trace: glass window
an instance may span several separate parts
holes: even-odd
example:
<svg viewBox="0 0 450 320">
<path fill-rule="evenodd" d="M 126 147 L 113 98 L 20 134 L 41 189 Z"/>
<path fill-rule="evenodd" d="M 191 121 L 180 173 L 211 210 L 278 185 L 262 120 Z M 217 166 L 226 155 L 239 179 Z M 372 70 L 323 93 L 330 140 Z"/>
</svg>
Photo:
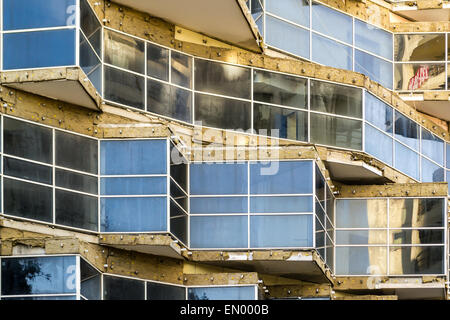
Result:
<svg viewBox="0 0 450 320">
<path fill-rule="evenodd" d="M 306 196 L 301 197 L 285 196 L 269 196 L 263 197 L 260 196 L 256 197 L 250 197 L 250 212 L 255 213 L 294 213 L 309 212 L 313 212 L 312 203 L 312 197 Z"/>
<path fill-rule="evenodd" d="M 257 134 L 294 140 L 303 141 L 308 141 L 308 113 L 306 112 L 260 104 L 254 103 L 254 122 L 253 127 Z"/>
<path fill-rule="evenodd" d="M 80 31 L 80 36 L 79 53 L 80 55 L 79 60 L 80 66 L 85 74 L 88 75 L 95 69 L 99 67 L 101 67 L 101 63 L 99 59 L 92 48 L 89 43 L 81 32 Z"/>
<path fill-rule="evenodd" d="M 13 33 L 8 33 L 3 35 L 3 66 L 5 70 L 12 69 L 39 68 L 42 67 L 68 66 L 73 66 L 76 64 L 75 53 L 76 33 L 75 29 L 64 29 L 60 30 L 53 30 Z M 46 10 L 48 10 L 47 3 Z"/>
<path fill-rule="evenodd" d="M 387 265 L 387 247 L 361 247 L 336 247 L 336 252 L 335 256 L 336 262 L 336 275 L 383 275 L 387 273 L 386 267 Z"/>
<path fill-rule="evenodd" d="M 325 224 L 325 211 L 321 204 L 316 200 L 315 203 L 315 212 L 316 216 L 319 220 L 321 224 L 322 224 L 321 229 L 324 230 Z"/>
<path fill-rule="evenodd" d="M 367 124 L 365 124 L 365 150 L 367 153 L 392 166 L 393 162 L 393 139 L 387 135 Z"/>
<path fill-rule="evenodd" d="M 182 287 L 164 284 L 152 282 L 147 282 L 147 300 L 186 300 L 186 288 Z"/>
<path fill-rule="evenodd" d="M 80 260 L 81 289 L 81 295 L 88 300 L 101 300 L 101 273 L 93 267 L 82 258 Z"/>
<path fill-rule="evenodd" d="M 394 167 L 404 173 L 417 180 L 421 179 L 420 178 L 419 173 L 419 163 L 420 159 L 418 154 L 407 147 L 395 141 L 395 160 Z"/>
<path fill-rule="evenodd" d="M 417 151 L 419 150 L 419 125 L 410 119 L 403 115 L 397 111 L 395 111 L 395 137 L 402 142 Z"/>
<path fill-rule="evenodd" d="M 351 16 L 345 14 L 318 3 L 312 2 L 312 29 L 326 35 L 330 36 L 334 38 L 345 42 L 352 45 L 353 39 L 353 20 Z"/>
<path fill-rule="evenodd" d="M 215 163 L 192 163 L 190 166 L 190 195 L 201 195 L 242 194 L 247 194 L 248 175 L 247 170 L 247 163 L 241 163 L 217 164 Z"/>
<path fill-rule="evenodd" d="M 409 63 L 395 63 L 394 78 L 394 90 L 402 91 L 427 90 L 445 90 L 446 73 L 445 68 L 445 64 Z"/>
<path fill-rule="evenodd" d="M 315 165 L 315 195 L 320 202 L 320 203 L 324 209 L 325 207 L 325 184 L 326 186 L 325 180 L 317 165 Z"/>
<path fill-rule="evenodd" d="M 417 229 L 413 230 L 405 229 L 394 230 L 390 229 L 390 244 L 444 244 L 444 230 L 424 229 Z"/>
<path fill-rule="evenodd" d="M 98 177 L 94 176 L 85 175 L 74 172 L 64 170 L 56 168 L 55 171 L 55 182 L 56 186 L 67 189 L 70 189 L 88 193 L 97 194 L 98 192 Z"/>
<path fill-rule="evenodd" d="M 248 197 L 190 197 L 190 214 L 215 214 L 238 213 L 248 213 Z"/>
<path fill-rule="evenodd" d="M 266 15 L 266 31 L 265 40 L 267 44 L 292 54 L 309 59 L 310 55 L 310 32 L 307 30 L 268 15 Z M 280 1 L 273 1 L 279 5 Z"/>
<path fill-rule="evenodd" d="M 441 167 L 423 157 L 421 157 L 421 182 L 441 182 L 445 181 L 444 174 L 444 169 Z"/>
<path fill-rule="evenodd" d="M 259 70 L 254 70 L 253 89 L 253 99 L 257 101 L 304 109 L 306 109 L 308 96 L 307 79 L 276 73 Z"/>
<path fill-rule="evenodd" d="M 103 275 L 103 300 L 145 300 L 145 282 L 137 280 L 125 278 Z"/>
<path fill-rule="evenodd" d="M 289 247 L 313 247 L 313 215 L 288 215 L 262 216 L 250 216 L 250 248 L 260 248 L 264 247 L 268 248 Z"/>
<path fill-rule="evenodd" d="M 95 15 L 89 4 L 87 0 L 80 0 L 80 21 L 81 29 L 84 34 L 91 44 L 98 55 L 101 56 L 102 49 L 101 46 L 102 27 L 99 21 Z"/>
<path fill-rule="evenodd" d="M 195 59 L 195 90 L 200 91 L 217 94 L 246 99 L 251 99 L 251 69 L 243 67 L 201 59 Z"/>
<path fill-rule="evenodd" d="M 104 73 L 105 89 L 104 96 L 106 100 L 145 110 L 145 78 L 134 74 L 106 66 L 104 66 Z"/>
<path fill-rule="evenodd" d="M 389 202 L 389 224 L 390 228 L 410 228 L 433 227 L 444 227 L 445 208 L 444 204 L 445 202 L 443 198 L 408 198 L 406 199 L 391 199 Z"/>
<path fill-rule="evenodd" d="M 101 195 L 142 195 L 163 194 L 167 193 L 167 177 L 118 177 L 116 178 L 101 178 Z"/>
<path fill-rule="evenodd" d="M 450 182 L 450 171 L 447 171 L 446 174 L 446 181 L 449 182 Z M 448 183 L 448 194 L 450 194 L 450 183 Z"/>
<path fill-rule="evenodd" d="M 201 94 L 196 93 L 195 96 L 195 115 L 194 119 L 197 125 L 197 123 L 204 126 L 225 129 L 248 130 L 251 126 L 251 103 L 249 102 Z"/>
<path fill-rule="evenodd" d="M 184 214 L 180 209 L 179 211 L 179 207 L 176 207 L 177 211 L 178 212 L 174 212 L 172 209 L 176 206 L 172 200 L 171 202 L 171 217 L 173 213 L 177 215 L 170 218 L 170 232 L 182 242 L 187 245 L 188 241 L 188 218 L 187 214 Z"/>
<path fill-rule="evenodd" d="M 394 61 L 445 61 L 445 34 L 394 34 Z"/>
<path fill-rule="evenodd" d="M 383 199 L 378 199 L 362 200 L 358 199 L 346 200 L 342 200 L 336 199 L 336 228 L 387 228 L 387 201 Z"/>
<path fill-rule="evenodd" d="M 449 170 L 450 168 L 450 143 L 446 143 L 446 166 Z"/>
<path fill-rule="evenodd" d="M 358 118 L 362 118 L 362 90 L 354 87 L 344 86 L 326 82 L 311 80 L 311 110 Z"/>
<path fill-rule="evenodd" d="M 167 231 L 167 197 L 149 197 L 115 198 L 102 198 L 100 206 L 101 208 L 101 232 L 139 232 L 162 231 Z"/>
<path fill-rule="evenodd" d="M 283 18 L 291 21 L 298 24 L 308 27 L 310 26 L 310 5 L 308 0 L 286 0 L 282 1 L 276 0 L 265 0 L 265 7 L 266 11 Z"/>
<path fill-rule="evenodd" d="M 171 51 L 171 82 L 177 85 L 182 86 L 188 88 L 192 88 L 192 57 L 186 55 L 176 51 Z"/>
<path fill-rule="evenodd" d="M 98 160 L 98 141 L 96 140 L 60 131 L 55 131 L 55 165 L 90 173 L 97 174 Z"/>
<path fill-rule="evenodd" d="M 71 26 L 75 26 L 76 22 L 76 0 L 3 0 L 3 26 L 4 30 L 30 29 L 37 28 L 54 27 Z"/>
<path fill-rule="evenodd" d="M 430 158 L 439 164 L 444 166 L 444 141 L 439 138 L 428 131 L 421 127 L 422 132 L 421 147 L 421 153 Z"/>
<path fill-rule="evenodd" d="M 336 230 L 336 238 L 337 244 L 342 245 L 354 245 L 375 244 L 387 244 L 387 230 L 353 230 L 349 231 L 345 230 Z"/>
<path fill-rule="evenodd" d="M 187 211 L 188 211 L 188 198 L 187 193 L 186 193 L 181 189 L 172 181 L 170 183 L 170 197 L 176 201 L 181 207 Z"/>
<path fill-rule="evenodd" d="M 2 284 L 1 291 L 2 295 L 19 295 L 42 294 L 60 294 L 75 293 L 77 280 L 76 271 L 76 256 L 56 256 L 54 257 L 6 258 L 1 259 L 1 278 Z"/>
<path fill-rule="evenodd" d="M 186 192 L 187 192 L 188 176 L 187 177 L 188 171 L 188 165 L 185 163 L 184 163 L 176 165 L 172 164 L 170 166 L 170 175 L 173 180 Z"/>
<path fill-rule="evenodd" d="M 250 163 L 250 194 L 312 194 L 312 161 L 271 161 L 269 162 L 262 162 Z"/>
<path fill-rule="evenodd" d="M 258 18 L 262 13 L 263 15 L 263 8 L 259 0 L 250 0 L 248 4 L 246 5 L 250 6 L 251 11 L 253 19 L 254 19 Z"/>
<path fill-rule="evenodd" d="M 105 29 L 104 44 L 105 51 L 104 54 L 104 62 L 125 69 L 143 74 L 145 74 L 145 58 L 144 54 L 145 50 L 145 42 L 122 34 Z"/>
<path fill-rule="evenodd" d="M 236 286 L 232 287 L 194 287 L 188 288 L 188 300 L 256 300 L 255 291 L 256 293 L 255 286 Z"/>
<path fill-rule="evenodd" d="M 359 50 L 355 49 L 355 71 L 361 73 L 368 76 L 373 80 L 380 83 L 380 84 L 389 89 L 392 89 L 393 81 L 393 63 L 389 62 Z"/>
<path fill-rule="evenodd" d="M 96 197 L 56 189 L 55 192 L 55 221 L 57 224 L 84 229 L 95 231 L 98 231 L 98 198 Z"/>
<path fill-rule="evenodd" d="M 165 174 L 167 171 L 167 152 L 166 147 L 167 141 L 160 139 L 149 139 L 151 140 L 101 141 L 101 174 L 106 175 L 126 175 L 149 174 Z"/>
<path fill-rule="evenodd" d="M 369 24 L 355 18 L 355 45 L 360 48 L 366 50 L 375 54 L 383 57 L 387 59 L 392 60 L 393 52 L 392 34 L 388 32 Z"/>
<path fill-rule="evenodd" d="M 248 215 L 243 216 L 190 216 L 190 247 L 193 248 L 248 248 Z"/>
<path fill-rule="evenodd" d="M 77 296 L 75 295 L 72 295 L 68 296 L 32 296 L 12 297 L 2 297 L 2 300 L 77 300 Z"/>
<path fill-rule="evenodd" d="M 4 118 L 4 137 L 3 135 L 4 143 L 4 153 L 50 164 L 52 163 L 52 129 L 8 118 Z"/>
<path fill-rule="evenodd" d="M 165 48 L 149 43 L 147 43 L 147 75 L 161 80 L 168 81 L 169 79 L 169 50 Z"/>
<path fill-rule="evenodd" d="M 389 270 L 391 275 L 422 274 L 444 274 L 444 246 L 433 247 L 429 246 L 424 247 L 412 246 L 413 247 L 389 247 Z"/>
<path fill-rule="evenodd" d="M 335 214 L 334 213 L 335 208 L 334 207 L 335 203 L 335 199 L 330 189 L 330 188 L 327 187 L 326 190 L 326 214 L 328 218 L 332 223 L 334 225 Z"/>
<path fill-rule="evenodd" d="M 311 142 L 319 144 L 359 150 L 362 150 L 362 121 L 347 119 L 325 115 L 312 113 L 310 115 L 311 126 L 310 124 L 311 132 Z"/>
<path fill-rule="evenodd" d="M 38 220 L 53 223 L 52 204 L 53 193 L 51 187 L 47 187 L 6 178 L 3 178 L 3 185 L 4 213 L 8 215 L 12 215 L 24 218 Z"/>
<path fill-rule="evenodd" d="M 4 174 L 10 176 L 42 183 L 52 184 L 52 168 L 48 166 L 45 166 L 29 162 L 11 158 L 3 157 L 3 166 Z"/>
<path fill-rule="evenodd" d="M 366 91 L 365 96 L 365 119 L 376 127 L 384 131 L 384 132 L 392 134 L 393 126 L 393 109 L 388 105 L 371 94 Z"/>
<path fill-rule="evenodd" d="M 336 68 L 352 70 L 353 66 L 353 53 L 352 47 L 342 44 L 314 33 L 312 35 L 312 60 L 317 63 Z M 331 51 L 334 54 L 330 54 Z M 341 29 L 339 28 L 333 28 L 336 29 Z"/>
</svg>

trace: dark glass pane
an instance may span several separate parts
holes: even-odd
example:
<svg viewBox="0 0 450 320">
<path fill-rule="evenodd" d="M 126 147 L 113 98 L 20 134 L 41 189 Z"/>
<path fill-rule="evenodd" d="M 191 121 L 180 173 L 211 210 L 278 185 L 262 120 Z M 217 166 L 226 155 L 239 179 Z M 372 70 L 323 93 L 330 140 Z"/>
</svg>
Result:
<svg viewBox="0 0 450 320">
<path fill-rule="evenodd" d="M 25 218 L 49 222 L 53 222 L 52 205 L 52 188 L 10 179 L 4 178 L 3 183 L 4 191 L 4 212 L 5 214 L 17 216 Z"/>
<path fill-rule="evenodd" d="M 443 198 L 410 198 L 408 199 L 390 199 L 389 204 L 389 224 L 390 228 L 404 228 L 439 227 L 444 227 L 445 207 L 445 202 Z"/>
<path fill-rule="evenodd" d="M 85 297 L 86 299 L 91 300 L 101 300 L 101 273 L 99 272 L 81 258 L 80 260 L 81 282 L 81 295 Z"/>
<path fill-rule="evenodd" d="M 1 261 L 1 278 L 2 284 L 1 291 L 2 295 L 18 295 L 41 294 L 63 294 L 76 292 L 76 256 L 64 256 L 62 257 L 46 257 L 24 258 L 3 258 Z"/>
<path fill-rule="evenodd" d="M 52 184 L 52 168 L 45 166 L 29 162 L 11 158 L 4 157 L 4 161 L 3 166 L 4 174 L 10 176 L 47 184 Z"/>
<path fill-rule="evenodd" d="M 90 173 L 97 174 L 98 170 L 98 141 L 96 140 L 60 131 L 55 131 L 55 165 Z"/>
<path fill-rule="evenodd" d="M 4 153 L 33 160 L 52 164 L 52 130 L 48 128 L 35 125 L 28 123 L 8 118 L 4 118 Z"/>
<path fill-rule="evenodd" d="M 192 88 L 192 57 L 183 54 L 175 51 L 171 51 L 171 82 L 177 85 L 182 86 L 188 88 Z"/>
<path fill-rule="evenodd" d="M 55 182 L 56 186 L 63 188 L 70 189 L 87 193 L 98 194 L 98 179 L 97 177 L 85 175 L 69 171 L 63 170 L 56 168 L 55 171 Z"/>
<path fill-rule="evenodd" d="M 139 73 L 145 74 L 145 58 L 144 54 L 145 50 L 145 42 L 138 39 L 105 29 L 104 44 L 105 51 L 104 54 L 104 62 L 125 69 Z"/>
<path fill-rule="evenodd" d="M 152 282 L 147 282 L 147 300 L 186 300 L 186 288 L 184 287 L 175 286 L 158 283 Z"/>
<path fill-rule="evenodd" d="M 105 99 L 125 105 L 145 110 L 144 96 L 145 94 L 145 78 L 140 76 L 110 67 L 104 65 L 105 95 Z"/>
<path fill-rule="evenodd" d="M 195 61 L 195 90 L 235 97 L 247 99 L 251 99 L 251 69 L 207 60 L 197 59 Z"/>
<path fill-rule="evenodd" d="M 60 190 L 55 190 L 55 211 L 56 223 L 62 225 L 95 231 L 98 231 L 98 198 L 81 194 Z"/>
<path fill-rule="evenodd" d="M 325 180 L 322 174 L 318 168 L 316 164 L 315 166 L 315 194 L 318 199 L 320 202 L 323 208 L 325 208 L 325 187 L 326 185 Z"/>
<path fill-rule="evenodd" d="M 103 288 L 104 300 L 145 300 L 145 282 L 137 280 L 111 276 L 103 275 Z"/>
<path fill-rule="evenodd" d="M 147 75 L 161 80 L 168 81 L 169 79 L 169 50 L 165 48 L 149 43 L 147 43 Z"/>
<path fill-rule="evenodd" d="M 89 4 L 87 0 L 80 0 L 80 19 L 81 29 L 94 48 L 98 55 L 101 56 L 101 25 L 99 21 L 96 17 Z"/>
<path fill-rule="evenodd" d="M 187 211 L 188 211 L 188 198 L 187 194 L 180 189 L 172 180 L 170 183 L 170 194 L 171 198 L 175 200 L 179 205 Z"/>
<path fill-rule="evenodd" d="M 326 202 L 326 214 L 329 220 L 330 221 L 334 224 L 333 225 L 335 224 L 334 217 L 335 219 L 335 213 L 334 215 L 335 207 L 334 209 L 335 203 L 335 199 L 330 189 L 327 186 L 326 197 L 327 197 Z"/>
<path fill-rule="evenodd" d="M 445 254 L 444 253 L 444 246 L 433 247 L 429 246 L 423 247 L 411 247 L 389 247 L 389 273 L 392 275 L 399 275 L 416 274 L 420 275 L 427 274 L 443 274 L 447 272 L 444 269 Z"/>
<path fill-rule="evenodd" d="M 304 109 L 307 108 L 307 79 L 287 75 L 259 70 L 254 70 L 253 89 L 253 99 L 259 101 Z"/>
<path fill-rule="evenodd" d="M 170 232 L 182 242 L 186 245 L 187 245 L 188 241 L 188 217 L 185 213 L 181 215 L 176 217 L 172 217 L 170 220 Z M 173 206 L 173 204 L 170 205 Z"/>
<path fill-rule="evenodd" d="M 181 164 L 175 165 L 171 164 L 170 169 L 170 174 L 171 178 L 175 180 L 182 189 L 187 192 L 188 171 L 188 165 L 186 164 Z"/>
<path fill-rule="evenodd" d="M 443 244 L 444 242 L 444 230 L 422 229 L 409 230 L 407 229 L 400 230 L 396 230 L 390 229 L 390 244 Z"/>
</svg>

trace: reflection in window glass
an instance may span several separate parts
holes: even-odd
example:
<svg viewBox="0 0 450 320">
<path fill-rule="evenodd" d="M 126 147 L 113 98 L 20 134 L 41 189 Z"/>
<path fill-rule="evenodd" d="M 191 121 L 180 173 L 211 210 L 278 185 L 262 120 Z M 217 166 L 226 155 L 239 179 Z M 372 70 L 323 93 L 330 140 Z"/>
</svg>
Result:
<svg viewBox="0 0 450 320">
<path fill-rule="evenodd" d="M 319 35 L 312 33 L 312 60 L 320 64 L 337 68 L 343 69 L 352 70 L 353 64 L 353 54 L 351 46 L 344 45 L 335 41 Z M 334 54 L 330 54 L 331 51 Z M 336 29 L 341 29 L 339 28 L 333 28 Z"/>
<path fill-rule="evenodd" d="M 362 73 L 368 76 L 373 80 L 380 83 L 380 84 L 389 89 L 392 89 L 393 77 L 392 73 L 393 65 L 392 63 L 371 55 L 359 50 L 355 49 L 355 71 Z"/>
<path fill-rule="evenodd" d="M 311 142 L 319 144 L 359 150 L 362 150 L 362 121 L 341 118 L 319 114 L 312 113 L 310 114 L 311 128 Z"/>
<path fill-rule="evenodd" d="M 46 166 L 33 163 L 12 158 L 3 157 L 3 166 L 4 174 L 10 176 L 33 181 L 48 184 L 52 184 L 52 169 L 50 166 Z"/>
<path fill-rule="evenodd" d="M 276 0 L 265 0 L 265 8 L 268 12 L 301 25 L 308 27 L 310 26 L 310 15 L 309 0 L 286 0 L 282 1 Z"/>
<path fill-rule="evenodd" d="M 55 220 L 56 224 L 95 231 L 98 231 L 98 198 L 96 197 L 60 190 L 55 190 Z"/>
<path fill-rule="evenodd" d="M 260 196 L 256 197 L 250 197 L 250 212 L 255 213 L 292 213 L 309 212 L 313 212 L 312 202 L 312 197 L 305 196 L 301 197 L 287 196 L 271 196 L 263 197 Z"/>
<path fill-rule="evenodd" d="M 402 142 L 417 151 L 419 150 L 419 125 L 410 119 L 403 115 L 397 111 L 395 111 L 395 137 Z"/>
<path fill-rule="evenodd" d="M 394 230 L 390 229 L 390 244 L 444 244 L 444 230 L 422 229 L 409 230 L 409 229 Z"/>
<path fill-rule="evenodd" d="M 55 165 L 65 167 L 72 169 L 86 172 L 94 174 L 97 174 L 98 160 L 98 141 L 96 140 L 60 131 L 55 131 Z"/>
<path fill-rule="evenodd" d="M 147 75 L 161 80 L 168 81 L 169 79 L 169 50 L 165 48 L 149 43 L 147 43 Z"/>
<path fill-rule="evenodd" d="M 421 157 L 421 182 L 443 182 L 444 180 L 444 169 L 434 163 L 423 157 Z"/>
<path fill-rule="evenodd" d="M 125 69 L 143 74 L 145 74 L 145 59 L 144 55 L 145 49 L 145 42 L 135 38 L 105 29 L 104 44 L 104 62 Z"/>
<path fill-rule="evenodd" d="M 103 300 L 145 300 L 145 282 L 137 280 L 125 278 L 103 275 Z"/>
<path fill-rule="evenodd" d="M 365 151 L 369 154 L 375 157 L 389 165 L 393 165 L 393 139 L 387 135 L 367 124 L 365 124 Z"/>
<path fill-rule="evenodd" d="M 336 252 L 335 256 L 336 262 L 336 274 L 341 275 L 382 275 L 387 273 L 387 251 L 386 247 L 336 247 Z"/>
<path fill-rule="evenodd" d="M 171 214 L 170 223 L 170 232 L 182 242 L 187 246 L 188 240 L 188 217 L 171 199 L 170 210 L 170 216 Z"/>
<path fill-rule="evenodd" d="M 326 186 L 325 180 L 317 165 L 315 167 L 315 195 L 320 202 L 320 203 L 324 209 L 325 207 L 325 184 Z"/>
<path fill-rule="evenodd" d="M 230 194 L 234 195 L 241 194 L 247 194 L 247 181 L 248 175 L 247 168 L 247 164 L 237 163 L 224 164 L 210 163 L 192 163 L 190 166 L 190 195 L 213 195 Z"/>
<path fill-rule="evenodd" d="M 253 89 L 253 98 L 254 100 L 268 103 L 305 109 L 307 108 L 308 90 L 307 87 L 307 79 L 282 74 L 258 70 L 254 70 Z"/>
<path fill-rule="evenodd" d="M 421 153 L 430 158 L 439 164 L 444 166 L 444 141 L 439 138 L 428 131 L 421 127 L 422 132 L 421 147 Z"/>
<path fill-rule="evenodd" d="M 147 282 L 147 300 L 186 300 L 186 288 L 182 287 L 164 284 L 152 282 Z"/>
<path fill-rule="evenodd" d="M 42 294 L 60 294 L 75 293 L 77 280 L 76 273 L 76 256 L 64 256 L 62 257 L 9 258 L 3 258 L 1 261 L 1 281 L 2 285 L 1 290 L 2 295 L 19 295 Z"/>
<path fill-rule="evenodd" d="M 345 42 L 352 45 L 353 39 L 353 24 L 352 17 L 348 15 L 332 9 L 326 6 L 313 2 L 312 5 L 312 29 L 326 35 L 330 36 L 334 38 Z"/>
<path fill-rule="evenodd" d="M 246 216 L 190 216 L 190 248 L 248 248 L 248 217 Z"/>
<path fill-rule="evenodd" d="M 83 259 L 81 257 L 80 262 L 81 288 L 81 295 L 88 300 L 101 300 L 101 273 L 94 268 L 88 263 Z"/>
<path fill-rule="evenodd" d="M 101 63 L 99 59 L 92 48 L 89 43 L 81 32 L 80 33 L 79 55 L 80 54 L 79 60 L 80 66 L 86 75 L 88 75 L 96 68 L 100 67 Z"/>
<path fill-rule="evenodd" d="M 392 60 L 393 49 L 392 46 L 392 39 L 393 35 L 390 33 L 374 26 L 357 19 L 355 19 L 355 45 L 360 48 L 390 60 Z"/>
<path fill-rule="evenodd" d="M 406 199 L 391 199 L 389 202 L 389 224 L 390 228 L 410 228 L 433 227 L 443 227 L 444 225 L 445 208 L 444 203 L 445 203 L 444 198 L 408 198 Z"/>
<path fill-rule="evenodd" d="M 445 61 L 445 34 L 395 34 L 394 39 L 394 61 Z"/>
<path fill-rule="evenodd" d="M 427 90 L 445 90 L 446 73 L 445 68 L 445 64 L 431 64 L 423 63 L 419 64 L 417 63 L 413 64 L 409 63 L 395 63 L 394 78 L 394 90 L 402 91 Z"/>
<path fill-rule="evenodd" d="M 407 247 L 390 247 L 389 256 L 389 268 L 390 274 L 395 275 L 418 274 L 444 274 L 444 246 L 435 247 L 427 246 L 425 247 L 409 246 Z"/>
<path fill-rule="evenodd" d="M 336 230 L 336 238 L 337 244 L 342 245 L 354 245 L 375 244 L 387 244 L 387 230 L 353 230 L 349 231 L 345 230 Z"/>
<path fill-rule="evenodd" d="M 395 141 L 395 160 L 394 167 L 404 173 L 417 180 L 421 179 L 420 178 L 419 173 L 419 161 L 420 161 L 418 153 L 415 152 L 401 144 Z"/>
<path fill-rule="evenodd" d="M 101 45 L 102 27 L 99 21 L 95 15 L 89 4 L 87 0 L 80 0 L 80 25 L 81 29 L 91 44 L 98 55 L 101 56 Z"/>
<path fill-rule="evenodd" d="M 188 288 L 188 300 L 256 300 L 255 292 L 255 286 L 235 286 L 233 287 L 194 287 Z"/>
<path fill-rule="evenodd" d="M 259 0 L 251 0 L 251 3 L 247 4 L 250 5 L 251 12 L 253 19 L 255 19 L 260 16 L 263 12 L 263 8 Z M 263 2 L 265 0 L 261 1 Z"/>
<path fill-rule="evenodd" d="M 373 95 L 366 91 L 365 96 L 365 119 L 376 127 L 384 131 L 384 132 L 392 134 L 393 126 L 393 109 L 387 104 L 377 98 Z"/>
<path fill-rule="evenodd" d="M 192 57 L 186 55 L 175 51 L 171 51 L 171 82 L 177 85 L 182 86 L 188 88 L 192 88 Z"/>
<path fill-rule="evenodd" d="M 336 228 L 387 228 L 387 201 L 383 199 L 369 199 L 371 200 L 361 199 L 344 200 L 336 199 Z"/>
<path fill-rule="evenodd" d="M 104 96 L 106 100 L 141 109 L 145 108 L 144 100 L 145 102 L 145 78 L 134 74 L 106 66 L 104 66 L 104 75 L 105 89 Z"/>
</svg>

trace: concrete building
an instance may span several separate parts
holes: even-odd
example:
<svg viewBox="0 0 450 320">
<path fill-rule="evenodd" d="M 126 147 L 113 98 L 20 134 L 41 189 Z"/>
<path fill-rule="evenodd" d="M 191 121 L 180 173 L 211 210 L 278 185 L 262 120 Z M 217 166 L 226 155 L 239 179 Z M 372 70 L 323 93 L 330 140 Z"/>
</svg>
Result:
<svg viewBox="0 0 450 320">
<path fill-rule="evenodd" d="M 81 299 L 178 299 L 182 300 L 223 299 L 315 299 L 348 300 L 448 299 L 449 295 L 448 204 L 450 169 L 450 145 L 448 123 L 450 119 L 450 3 L 445 0 L 389 1 L 377 0 L 194 0 L 190 1 L 94 0 L 1 0 L 0 81 L 1 119 L 0 300 Z"/>
</svg>

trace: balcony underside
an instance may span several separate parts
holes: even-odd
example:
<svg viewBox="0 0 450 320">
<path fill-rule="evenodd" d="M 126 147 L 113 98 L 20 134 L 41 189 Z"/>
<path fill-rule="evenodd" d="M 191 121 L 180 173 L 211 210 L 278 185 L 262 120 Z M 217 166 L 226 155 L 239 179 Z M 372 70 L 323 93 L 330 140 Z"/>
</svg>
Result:
<svg viewBox="0 0 450 320">
<path fill-rule="evenodd" d="M 412 7 L 405 5 L 397 5 L 397 7 L 394 7 L 394 12 L 399 15 L 408 19 L 415 21 L 425 22 L 426 21 L 450 21 L 450 8 L 443 8 L 427 9 L 419 10 L 416 6 Z"/>
<path fill-rule="evenodd" d="M 432 116 L 446 121 L 450 121 L 450 100 L 432 101 L 426 101 L 428 100 L 423 101 L 421 100 L 417 101 L 411 100 L 412 101 L 407 101 L 409 104 L 414 106 L 420 111 Z"/>
</svg>

